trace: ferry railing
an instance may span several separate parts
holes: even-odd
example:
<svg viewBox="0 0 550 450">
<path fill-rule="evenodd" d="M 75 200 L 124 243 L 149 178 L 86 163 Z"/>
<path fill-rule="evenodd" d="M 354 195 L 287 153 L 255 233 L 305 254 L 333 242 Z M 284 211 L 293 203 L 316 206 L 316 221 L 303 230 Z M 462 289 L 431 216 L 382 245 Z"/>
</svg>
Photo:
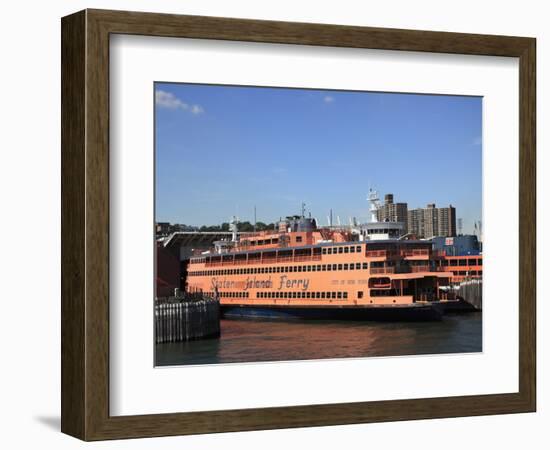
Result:
<svg viewBox="0 0 550 450">
<path fill-rule="evenodd" d="M 366 256 L 369 257 L 386 257 L 399 256 L 399 252 L 398 251 L 378 250 L 369 250 L 367 251 L 366 252 Z"/>
<path fill-rule="evenodd" d="M 430 254 L 430 250 L 405 250 L 401 252 L 401 256 L 405 257 L 414 256 L 429 256 Z"/>
<path fill-rule="evenodd" d="M 373 274 L 378 274 L 395 273 L 395 267 L 379 267 L 381 268 L 375 267 L 371 267 L 370 269 L 370 273 Z"/>
<path fill-rule="evenodd" d="M 219 267 L 223 266 L 244 265 L 264 264 L 285 263 L 298 262 L 319 261 L 322 259 L 321 255 L 313 255 L 307 256 L 291 256 L 285 257 L 269 258 L 246 260 L 241 260 L 210 262 L 205 263 L 205 267 Z"/>
</svg>

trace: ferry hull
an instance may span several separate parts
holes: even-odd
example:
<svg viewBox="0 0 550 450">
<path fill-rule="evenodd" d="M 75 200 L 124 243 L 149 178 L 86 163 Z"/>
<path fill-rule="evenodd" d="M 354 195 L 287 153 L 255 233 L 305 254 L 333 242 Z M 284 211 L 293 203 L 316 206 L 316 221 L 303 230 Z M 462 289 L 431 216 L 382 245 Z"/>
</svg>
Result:
<svg viewBox="0 0 550 450">
<path fill-rule="evenodd" d="M 221 305 L 222 317 L 231 318 L 259 318 L 293 320 L 355 320 L 360 321 L 364 320 L 379 321 L 428 321 L 441 320 L 445 309 L 438 303 L 418 303 L 411 305 L 387 305 L 365 306 L 322 306 L 315 307 L 307 306 L 249 305 Z"/>
</svg>

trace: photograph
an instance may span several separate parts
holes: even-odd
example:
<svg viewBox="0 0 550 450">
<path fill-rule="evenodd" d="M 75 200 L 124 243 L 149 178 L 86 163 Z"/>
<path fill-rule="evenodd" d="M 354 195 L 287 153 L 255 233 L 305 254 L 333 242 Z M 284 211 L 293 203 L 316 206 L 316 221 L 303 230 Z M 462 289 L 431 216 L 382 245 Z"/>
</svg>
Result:
<svg viewBox="0 0 550 450">
<path fill-rule="evenodd" d="M 155 223 L 153 236 L 155 244 L 155 366 L 169 366 L 470 353 L 482 352 L 483 225 L 482 218 L 482 96 L 471 96 L 279 87 L 197 84 L 172 82 L 154 82 Z"/>
</svg>

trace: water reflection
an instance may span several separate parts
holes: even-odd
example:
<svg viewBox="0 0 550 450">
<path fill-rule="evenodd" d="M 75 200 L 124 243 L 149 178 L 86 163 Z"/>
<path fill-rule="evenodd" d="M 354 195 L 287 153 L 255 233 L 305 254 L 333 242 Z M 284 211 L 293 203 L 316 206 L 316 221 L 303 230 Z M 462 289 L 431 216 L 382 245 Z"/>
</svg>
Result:
<svg viewBox="0 0 550 450">
<path fill-rule="evenodd" d="M 256 320 L 226 319 L 221 322 L 221 338 L 188 342 L 156 344 L 156 365 L 212 364 L 224 363 L 295 360 L 355 357 L 475 352 L 482 352 L 482 329 L 481 312 L 461 315 L 449 315 L 439 322 L 384 323 L 372 322 L 302 321 L 304 322 Z"/>
</svg>

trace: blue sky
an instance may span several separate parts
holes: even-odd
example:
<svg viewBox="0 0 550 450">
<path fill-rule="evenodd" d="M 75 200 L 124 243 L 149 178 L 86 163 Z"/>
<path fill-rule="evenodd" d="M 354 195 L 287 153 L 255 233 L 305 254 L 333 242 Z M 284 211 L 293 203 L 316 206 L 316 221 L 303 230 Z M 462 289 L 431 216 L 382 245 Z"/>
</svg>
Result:
<svg viewBox="0 0 550 450">
<path fill-rule="evenodd" d="M 193 225 L 212 225 L 228 221 L 233 214 L 244 220 L 253 220 L 253 209 L 256 204 L 258 220 L 268 223 L 285 216 L 299 213 L 302 201 L 306 203 L 308 211 L 324 225 L 330 209 L 346 224 L 351 216 L 364 223 L 368 217 L 367 193 L 370 185 L 377 189 L 381 198 L 387 193 L 393 193 L 395 202 L 407 202 L 410 209 L 435 203 L 439 206 L 453 205 L 464 222 L 464 232 L 473 232 L 473 221 L 481 219 L 482 98 L 474 97 L 224 86 L 164 83 L 155 83 L 156 141 L 156 220 Z"/>
</svg>

